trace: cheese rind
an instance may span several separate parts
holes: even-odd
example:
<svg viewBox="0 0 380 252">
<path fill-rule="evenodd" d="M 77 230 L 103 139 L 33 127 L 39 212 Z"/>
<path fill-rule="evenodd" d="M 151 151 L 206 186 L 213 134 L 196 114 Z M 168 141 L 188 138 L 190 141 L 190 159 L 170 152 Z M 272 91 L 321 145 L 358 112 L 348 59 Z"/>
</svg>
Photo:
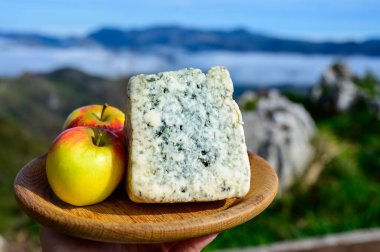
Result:
<svg viewBox="0 0 380 252">
<path fill-rule="evenodd" d="M 213 67 L 204 75 L 201 70 L 189 68 L 173 72 L 166 72 L 149 75 L 138 75 L 131 78 L 127 88 L 128 99 L 126 119 L 126 137 L 129 147 L 129 161 L 127 173 L 127 189 L 129 197 L 136 202 L 158 203 L 175 202 L 206 201 L 218 200 L 233 197 L 243 197 L 249 191 L 250 181 L 250 169 L 242 124 L 241 114 L 237 105 L 232 99 L 233 87 L 228 71 L 223 67 Z"/>
</svg>

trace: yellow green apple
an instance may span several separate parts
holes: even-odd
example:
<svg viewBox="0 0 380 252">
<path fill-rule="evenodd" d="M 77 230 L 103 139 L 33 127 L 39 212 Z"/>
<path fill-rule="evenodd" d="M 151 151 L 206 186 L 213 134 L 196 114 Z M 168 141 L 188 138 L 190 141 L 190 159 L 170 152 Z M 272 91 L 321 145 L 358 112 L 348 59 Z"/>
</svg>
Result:
<svg viewBox="0 0 380 252">
<path fill-rule="evenodd" d="M 115 134 L 107 130 L 94 127 L 75 127 L 66 130 L 56 137 L 48 151 L 46 166 L 46 172 L 48 181 L 55 194 L 63 201 L 76 206 L 81 206 L 95 204 L 100 202 L 107 198 L 114 190 L 120 182 L 124 173 L 126 160 L 125 153 L 123 146 Z"/>
<path fill-rule="evenodd" d="M 123 112 L 116 108 L 105 103 L 104 105 L 89 105 L 78 108 L 73 111 L 67 118 L 64 124 L 63 130 L 74 127 L 83 126 L 97 127 L 107 129 L 115 133 L 121 140 L 123 137 L 123 130 L 125 117 Z"/>
</svg>

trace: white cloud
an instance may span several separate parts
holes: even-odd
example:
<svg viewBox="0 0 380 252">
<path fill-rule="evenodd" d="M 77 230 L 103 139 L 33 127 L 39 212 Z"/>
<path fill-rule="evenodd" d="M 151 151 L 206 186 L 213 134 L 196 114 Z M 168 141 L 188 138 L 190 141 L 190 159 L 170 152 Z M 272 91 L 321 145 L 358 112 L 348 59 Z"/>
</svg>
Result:
<svg viewBox="0 0 380 252">
<path fill-rule="evenodd" d="M 279 84 L 310 85 L 316 83 L 323 70 L 338 58 L 331 56 L 290 54 L 256 53 L 214 52 L 188 53 L 182 51 L 166 50 L 154 54 L 138 53 L 132 53 L 127 51 L 115 53 L 98 47 L 84 48 L 80 47 L 67 49 L 55 49 L 51 48 L 16 46 L 0 40 L 0 76 L 16 76 L 26 71 L 39 72 L 47 72 L 57 68 L 71 66 L 93 74 L 114 77 L 139 73 L 152 73 L 160 71 L 174 70 L 186 67 L 194 67 L 206 70 L 212 66 L 223 65 L 228 68 L 235 83 L 250 85 L 257 84 L 262 85 Z M 368 69 L 380 76 L 380 58 L 360 56 L 346 57 L 345 59 L 353 70 L 359 74 L 363 74 Z"/>
</svg>

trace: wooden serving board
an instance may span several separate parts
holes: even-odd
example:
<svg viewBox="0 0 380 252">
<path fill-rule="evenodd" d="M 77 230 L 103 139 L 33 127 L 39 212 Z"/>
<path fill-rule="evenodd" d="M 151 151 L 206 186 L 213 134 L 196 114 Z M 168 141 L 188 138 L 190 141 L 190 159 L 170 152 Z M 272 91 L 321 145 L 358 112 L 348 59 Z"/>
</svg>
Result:
<svg viewBox="0 0 380 252">
<path fill-rule="evenodd" d="M 107 199 L 99 204 L 82 207 L 75 207 L 61 201 L 55 196 L 48 184 L 45 171 L 46 154 L 34 159 L 21 169 L 15 180 L 14 189 L 19 204 L 28 215 L 41 224 L 70 235 L 86 239 L 106 242 L 129 243 L 151 243 L 166 242 L 191 238 L 219 232 L 246 222 L 259 214 L 268 206 L 275 197 L 278 187 L 278 180 L 275 172 L 266 161 L 252 153 L 248 152 L 251 168 L 251 188 L 247 196 L 241 199 L 232 199 L 210 202 L 163 204 L 149 204 L 135 203 L 130 201 L 122 185 Z"/>
</svg>

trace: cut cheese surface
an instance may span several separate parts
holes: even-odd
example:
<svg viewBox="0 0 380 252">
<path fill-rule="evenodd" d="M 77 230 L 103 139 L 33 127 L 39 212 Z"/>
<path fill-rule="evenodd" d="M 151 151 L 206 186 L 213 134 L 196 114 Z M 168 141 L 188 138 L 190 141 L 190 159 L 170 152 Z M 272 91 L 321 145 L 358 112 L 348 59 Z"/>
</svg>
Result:
<svg viewBox="0 0 380 252">
<path fill-rule="evenodd" d="M 154 203 L 202 201 L 210 201 L 224 199 L 232 197 L 242 197 L 249 191 L 250 181 L 250 169 L 242 124 L 241 114 L 237 105 L 232 98 L 233 86 L 229 73 L 224 67 L 213 67 L 205 75 L 201 70 L 189 68 L 176 71 L 147 75 L 138 75 L 131 78 L 127 87 L 128 100 L 126 116 L 126 137 L 129 148 L 129 161 L 127 173 L 127 189 L 130 199 L 136 202 L 149 202 Z"/>
</svg>

